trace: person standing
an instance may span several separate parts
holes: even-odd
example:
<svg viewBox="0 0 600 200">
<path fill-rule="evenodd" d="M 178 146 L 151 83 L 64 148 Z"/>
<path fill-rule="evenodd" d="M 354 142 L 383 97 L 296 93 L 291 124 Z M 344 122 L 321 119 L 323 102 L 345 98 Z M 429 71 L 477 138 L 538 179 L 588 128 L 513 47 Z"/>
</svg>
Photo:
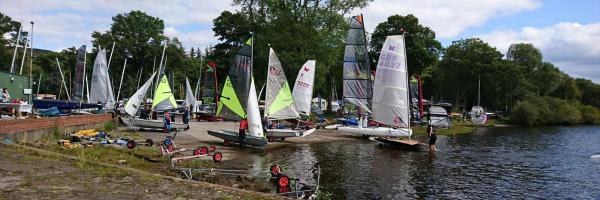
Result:
<svg viewBox="0 0 600 200">
<path fill-rule="evenodd" d="M 239 130 L 239 135 L 238 133 L 240 147 L 244 147 L 246 146 L 245 142 L 246 134 L 246 129 L 248 128 L 248 124 L 247 119 L 246 120 L 245 118 L 240 121 Z"/>
<path fill-rule="evenodd" d="M 11 99 L 9 92 L 8 93 L 8 88 L 3 88 L 2 95 L 2 103 L 9 103 L 10 101 L 10 97 Z"/>
<path fill-rule="evenodd" d="M 169 111 L 167 109 L 164 113 L 163 120 L 164 123 L 163 132 L 168 133 L 170 133 L 171 127 L 171 116 Z"/>
<path fill-rule="evenodd" d="M 429 140 L 430 152 L 435 152 L 437 150 L 435 145 L 437 140 L 437 136 L 434 127 L 430 125 L 429 124 L 427 129 Z"/>
</svg>

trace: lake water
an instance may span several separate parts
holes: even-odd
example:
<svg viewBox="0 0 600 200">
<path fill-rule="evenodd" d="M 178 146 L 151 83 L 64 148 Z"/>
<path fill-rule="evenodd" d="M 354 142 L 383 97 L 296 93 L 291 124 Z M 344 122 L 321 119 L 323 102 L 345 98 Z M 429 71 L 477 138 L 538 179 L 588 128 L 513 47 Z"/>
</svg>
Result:
<svg viewBox="0 0 600 200">
<path fill-rule="evenodd" d="M 270 164 L 276 162 L 284 166 L 288 174 L 301 178 L 304 182 L 315 183 L 317 179 L 309 173 L 317 165 L 321 167 L 321 189 L 333 195 L 334 199 L 362 199 L 461 198 L 477 198 L 492 199 L 507 198 L 596 199 L 600 198 L 600 160 L 589 159 L 591 155 L 600 154 L 600 126 L 579 126 L 573 127 L 505 128 L 481 129 L 472 134 L 450 137 L 438 136 L 438 152 L 431 154 L 427 151 L 423 152 L 410 152 L 395 150 L 380 146 L 378 142 L 365 140 L 296 145 L 269 151 L 264 155 L 256 155 L 255 162 L 256 167 L 268 170 Z"/>
</svg>

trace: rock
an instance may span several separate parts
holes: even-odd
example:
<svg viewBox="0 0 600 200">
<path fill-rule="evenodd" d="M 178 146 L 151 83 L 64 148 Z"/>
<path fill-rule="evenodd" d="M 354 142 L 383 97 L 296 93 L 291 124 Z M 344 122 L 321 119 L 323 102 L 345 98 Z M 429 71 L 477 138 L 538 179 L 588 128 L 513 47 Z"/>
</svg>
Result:
<svg viewBox="0 0 600 200">
<path fill-rule="evenodd" d="M 118 163 L 119 165 L 123 165 L 127 163 L 127 161 L 125 160 L 119 160 Z"/>
<path fill-rule="evenodd" d="M 238 184 L 234 184 L 231 186 L 237 188 L 241 185 Z"/>
</svg>

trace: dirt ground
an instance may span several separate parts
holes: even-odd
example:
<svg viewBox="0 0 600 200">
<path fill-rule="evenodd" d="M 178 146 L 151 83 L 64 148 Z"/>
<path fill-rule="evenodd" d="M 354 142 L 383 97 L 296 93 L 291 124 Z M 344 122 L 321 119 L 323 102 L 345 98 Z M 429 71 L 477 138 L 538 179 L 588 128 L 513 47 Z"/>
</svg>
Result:
<svg viewBox="0 0 600 200">
<path fill-rule="evenodd" d="M 258 199 L 271 198 L 238 191 L 232 191 L 218 186 L 210 187 L 200 184 L 195 184 L 188 181 L 176 181 L 133 173 L 115 168 L 95 166 L 91 164 L 63 158 L 43 155 L 31 151 L 8 145 L 0 144 L 0 199 Z"/>
<path fill-rule="evenodd" d="M 177 147 L 184 148 L 193 149 L 211 145 L 216 146 L 218 151 L 224 153 L 223 161 L 236 160 L 250 154 L 264 150 L 251 148 L 241 149 L 237 146 L 223 147 L 223 139 L 212 136 L 207 133 L 207 130 L 220 130 L 222 129 L 237 130 L 239 124 L 235 122 L 190 122 L 190 130 L 177 133 L 174 141 Z M 320 129 L 317 129 L 314 133 L 305 137 L 293 137 L 287 138 L 283 141 L 269 142 L 265 149 L 271 149 L 292 145 L 306 143 L 325 143 L 335 141 L 355 140 L 362 138 L 359 136 L 355 136 L 336 131 Z M 140 135 L 144 138 L 151 139 L 157 142 L 163 141 L 165 137 L 169 135 L 173 136 L 173 133 L 169 134 L 153 131 L 139 131 Z"/>
</svg>

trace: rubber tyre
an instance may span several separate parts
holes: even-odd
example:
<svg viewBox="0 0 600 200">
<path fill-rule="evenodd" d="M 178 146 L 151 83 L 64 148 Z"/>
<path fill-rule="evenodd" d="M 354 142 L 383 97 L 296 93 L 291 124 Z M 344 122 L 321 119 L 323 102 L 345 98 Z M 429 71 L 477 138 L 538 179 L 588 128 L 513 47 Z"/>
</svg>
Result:
<svg viewBox="0 0 600 200">
<path fill-rule="evenodd" d="M 209 146 L 209 151 L 211 152 L 215 152 L 216 150 L 216 146 L 212 145 Z"/>
<path fill-rule="evenodd" d="M 280 187 L 278 185 L 277 189 L 277 193 L 287 193 L 291 192 L 291 188 L 290 186 Z"/>
<path fill-rule="evenodd" d="M 193 152 L 193 154 L 194 156 L 201 155 L 201 150 L 199 149 L 195 149 Z"/>
<path fill-rule="evenodd" d="M 277 176 L 277 175 L 281 174 L 281 170 L 282 171 L 280 166 L 277 164 L 273 164 L 270 168 L 270 172 L 273 177 Z"/>
<path fill-rule="evenodd" d="M 285 187 L 289 186 L 290 182 L 290 180 L 288 176 L 282 174 L 282 175 L 277 178 L 276 182 L 278 187 L 282 188 Z"/>
<path fill-rule="evenodd" d="M 208 153 L 208 148 L 206 147 L 201 147 L 200 150 L 201 155 L 207 155 Z"/>
<path fill-rule="evenodd" d="M 275 139 L 272 137 L 268 137 L 268 142 L 275 142 Z"/>
<path fill-rule="evenodd" d="M 154 144 L 153 140 L 149 139 L 148 138 L 145 142 L 147 147 L 150 147 L 154 145 Z"/>
<path fill-rule="evenodd" d="M 136 142 L 132 140 L 129 140 L 126 145 L 128 149 L 132 149 L 136 147 Z"/>
<path fill-rule="evenodd" d="M 218 152 L 215 152 L 212 157 L 214 162 L 218 163 L 219 162 L 221 161 L 223 157 L 222 153 Z"/>
</svg>

